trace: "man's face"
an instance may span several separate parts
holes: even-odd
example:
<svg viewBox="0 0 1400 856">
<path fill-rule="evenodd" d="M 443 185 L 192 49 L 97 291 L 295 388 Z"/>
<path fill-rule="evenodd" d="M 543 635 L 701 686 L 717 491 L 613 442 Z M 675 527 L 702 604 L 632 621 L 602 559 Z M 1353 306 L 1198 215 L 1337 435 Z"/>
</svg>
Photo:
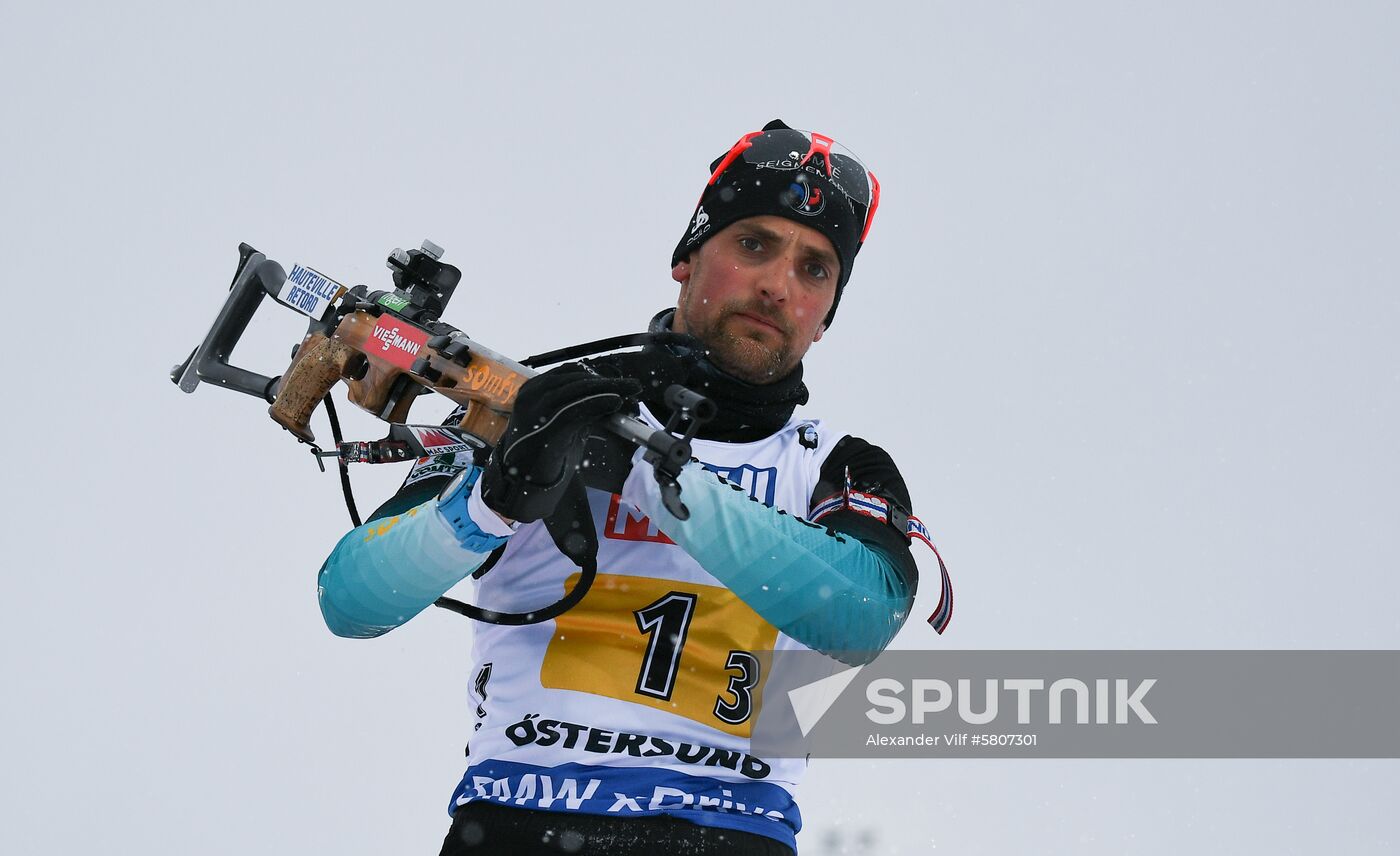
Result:
<svg viewBox="0 0 1400 856">
<path fill-rule="evenodd" d="M 710 351 L 710 358 L 729 374 L 752 384 L 772 383 L 786 376 L 824 332 L 824 321 L 835 297 L 840 264 L 830 241 L 818 231 L 783 217 L 767 215 L 740 220 L 717 233 L 671 271 L 681 288 L 672 329 L 696 336 Z"/>
</svg>

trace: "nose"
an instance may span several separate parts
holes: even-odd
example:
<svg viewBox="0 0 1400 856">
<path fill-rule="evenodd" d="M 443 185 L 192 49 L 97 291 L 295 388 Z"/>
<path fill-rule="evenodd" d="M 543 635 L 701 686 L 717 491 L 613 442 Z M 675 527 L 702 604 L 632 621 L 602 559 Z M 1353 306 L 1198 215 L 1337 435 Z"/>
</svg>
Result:
<svg viewBox="0 0 1400 856">
<path fill-rule="evenodd" d="M 758 289 L 761 295 L 773 303 L 780 303 L 787 300 L 792 283 L 792 279 L 796 274 L 797 259 L 791 249 L 774 255 L 771 263 L 763 266 L 758 282 Z"/>
</svg>

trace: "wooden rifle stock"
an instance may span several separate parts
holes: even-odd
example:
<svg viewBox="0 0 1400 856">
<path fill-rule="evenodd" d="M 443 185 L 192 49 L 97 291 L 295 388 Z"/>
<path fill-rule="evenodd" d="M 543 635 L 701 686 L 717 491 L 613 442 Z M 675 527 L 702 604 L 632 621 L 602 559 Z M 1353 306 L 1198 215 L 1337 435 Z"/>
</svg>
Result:
<svg viewBox="0 0 1400 856">
<path fill-rule="evenodd" d="M 347 380 L 350 400 L 361 408 L 388 422 L 406 423 L 414 399 L 424 390 L 432 390 L 468 407 L 459 425 L 463 430 L 493 445 L 505 430 L 519 388 L 535 371 L 475 343 L 454 329 L 450 335 L 435 335 L 388 312 L 377 316 L 359 309 L 343 318 L 330 338 L 318 333 L 308 334 L 278 386 L 275 403 L 268 410 L 272 418 L 304 442 L 315 442 L 308 422 L 315 409 L 338 380 Z M 409 357 L 405 353 L 395 342 L 414 348 Z M 411 368 L 401 366 L 412 357 Z"/>
<path fill-rule="evenodd" d="M 311 415 L 337 381 L 341 379 L 355 352 L 342 342 L 315 333 L 307 336 L 299 347 L 292 364 L 281 380 L 274 403 L 269 409 L 269 416 L 306 443 L 314 443 L 314 434 L 308 425 Z"/>
</svg>

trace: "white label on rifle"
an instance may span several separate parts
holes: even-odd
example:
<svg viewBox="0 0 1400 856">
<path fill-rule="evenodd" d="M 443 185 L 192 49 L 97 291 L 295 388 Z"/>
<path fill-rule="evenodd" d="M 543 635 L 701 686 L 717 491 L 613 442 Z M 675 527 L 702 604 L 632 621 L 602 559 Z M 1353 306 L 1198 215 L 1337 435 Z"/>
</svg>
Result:
<svg viewBox="0 0 1400 856">
<path fill-rule="evenodd" d="M 346 292 L 346 288 L 315 269 L 294 264 L 277 298 L 282 303 L 316 320 L 322 319 L 330 305 Z"/>
<path fill-rule="evenodd" d="M 415 436 L 423 448 L 426 455 L 431 456 L 473 451 L 478 445 L 464 440 L 447 431 L 429 426 L 411 426 L 406 426 Z"/>
</svg>

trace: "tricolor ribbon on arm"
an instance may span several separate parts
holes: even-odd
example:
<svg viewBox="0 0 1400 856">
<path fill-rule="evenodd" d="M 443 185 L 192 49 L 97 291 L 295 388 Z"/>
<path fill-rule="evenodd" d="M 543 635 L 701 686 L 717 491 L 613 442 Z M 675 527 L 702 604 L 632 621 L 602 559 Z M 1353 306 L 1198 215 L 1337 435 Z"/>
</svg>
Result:
<svg viewBox="0 0 1400 856">
<path fill-rule="evenodd" d="M 906 538 L 920 540 L 932 550 L 940 566 L 941 586 L 938 604 L 927 620 L 936 632 L 942 635 L 951 621 L 954 598 L 949 572 L 925 525 L 913 514 L 905 514 L 887 500 L 880 496 L 855 490 L 852 486 L 848 467 L 843 491 L 821 501 L 812 508 L 809 520 L 817 522 L 826 515 L 838 510 L 850 510 L 889 524 L 902 531 Z"/>
</svg>

